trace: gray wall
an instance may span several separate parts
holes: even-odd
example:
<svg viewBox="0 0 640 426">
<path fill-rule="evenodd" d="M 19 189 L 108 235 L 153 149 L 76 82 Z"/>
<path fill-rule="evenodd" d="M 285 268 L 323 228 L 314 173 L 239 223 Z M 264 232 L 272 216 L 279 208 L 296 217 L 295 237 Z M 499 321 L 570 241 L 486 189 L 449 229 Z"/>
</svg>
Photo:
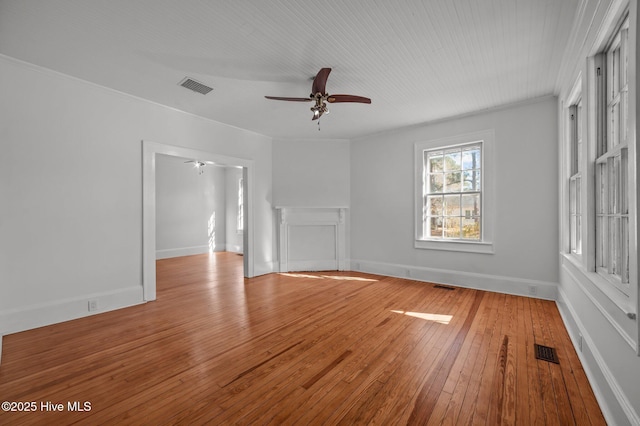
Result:
<svg viewBox="0 0 640 426">
<path fill-rule="evenodd" d="M 186 163 L 184 158 L 162 155 L 156 157 L 156 250 L 158 258 L 163 258 L 226 250 L 226 173 L 224 167 L 209 165 L 202 168 L 200 175 L 192 163 Z"/>
<path fill-rule="evenodd" d="M 353 141 L 351 148 L 351 267 L 394 275 L 409 276 L 518 294 L 528 294 L 529 286 L 536 286 L 540 296 L 554 298 L 558 275 L 557 243 L 558 225 L 556 98 L 548 97 L 509 107 Z M 495 131 L 495 181 L 494 254 L 464 253 L 414 248 L 414 143 L 457 136 L 490 129 Z"/>
<path fill-rule="evenodd" d="M 185 147 L 253 161 L 255 174 L 254 203 L 255 273 L 260 274 L 272 271 L 273 222 L 271 204 L 271 139 L 260 135 L 180 112 L 5 57 L 0 57 L 0 112 L 2 116 L 0 168 L 2 175 L 2 216 L 0 220 L 0 257 L 3 267 L 0 272 L 0 335 L 88 315 L 87 301 L 97 298 L 100 312 L 142 302 L 142 149 L 141 140 Z"/>
</svg>

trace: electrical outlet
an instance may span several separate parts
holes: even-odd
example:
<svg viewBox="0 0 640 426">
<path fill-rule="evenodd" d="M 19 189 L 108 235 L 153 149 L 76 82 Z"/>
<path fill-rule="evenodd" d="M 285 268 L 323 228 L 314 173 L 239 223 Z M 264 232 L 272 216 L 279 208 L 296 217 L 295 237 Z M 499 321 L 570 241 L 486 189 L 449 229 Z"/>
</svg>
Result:
<svg viewBox="0 0 640 426">
<path fill-rule="evenodd" d="M 537 286 L 529 286 L 529 295 L 536 295 L 537 293 Z"/>
<path fill-rule="evenodd" d="M 98 301 L 94 299 L 95 300 L 89 300 L 88 305 L 88 309 L 90 312 L 97 311 L 98 309 Z"/>
<path fill-rule="evenodd" d="M 579 334 L 578 345 L 580 352 L 582 352 L 583 348 L 583 338 L 582 334 Z"/>
</svg>

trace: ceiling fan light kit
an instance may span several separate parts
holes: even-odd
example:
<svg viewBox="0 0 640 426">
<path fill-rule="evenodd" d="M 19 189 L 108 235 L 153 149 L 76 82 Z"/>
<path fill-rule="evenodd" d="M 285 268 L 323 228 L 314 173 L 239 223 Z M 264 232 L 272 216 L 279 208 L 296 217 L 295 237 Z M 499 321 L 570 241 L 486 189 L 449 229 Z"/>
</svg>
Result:
<svg viewBox="0 0 640 426">
<path fill-rule="evenodd" d="M 309 102 L 314 101 L 315 105 L 310 108 L 313 114 L 312 120 L 318 120 L 322 115 L 330 113 L 326 103 L 364 103 L 371 104 L 371 99 L 365 97 L 359 96 L 342 94 L 330 95 L 326 92 L 326 84 L 331 68 L 322 68 L 317 74 L 312 83 L 312 92 L 308 98 L 285 97 L 265 96 L 266 99 L 299 102 Z"/>
</svg>

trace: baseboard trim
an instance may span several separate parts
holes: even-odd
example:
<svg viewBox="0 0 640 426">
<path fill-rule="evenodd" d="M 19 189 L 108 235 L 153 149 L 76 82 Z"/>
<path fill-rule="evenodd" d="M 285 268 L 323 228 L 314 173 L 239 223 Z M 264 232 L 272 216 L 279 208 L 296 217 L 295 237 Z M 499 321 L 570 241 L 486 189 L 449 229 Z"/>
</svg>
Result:
<svg viewBox="0 0 640 426">
<path fill-rule="evenodd" d="M 227 244 L 225 246 L 225 251 L 229 252 L 238 253 L 243 253 L 243 248 L 241 245 Z"/>
<path fill-rule="evenodd" d="M 142 284 L 132 287 L 106 292 L 89 294 L 78 297 L 48 302 L 10 310 L 0 311 L 1 336 L 50 325 L 75 319 L 144 303 Z M 89 311 L 89 300 L 97 301 L 97 310 Z"/>
<path fill-rule="evenodd" d="M 563 290 L 559 288 L 556 304 L 583 367 L 606 420 L 608 424 L 618 424 L 611 408 L 613 402 L 619 406 L 631 425 L 640 425 L 640 416 L 636 412 L 604 360 L 587 329 L 583 325 L 573 306 Z M 576 335 L 582 335 L 583 347 L 587 347 L 595 363 L 590 362 L 576 343 Z M 604 391 L 593 370 L 597 369 L 604 380 L 610 392 Z"/>
<path fill-rule="evenodd" d="M 256 262 L 255 264 L 254 271 L 254 276 L 266 275 L 271 273 L 278 272 L 276 268 L 276 262 L 264 262 L 260 263 Z"/>
<path fill-rule="evenodd" d="M 211 248 L 207 245 L 201 245 L 203 246 L 198 246 L 178 248 L 170 249 L 156 250 L 156 259 L 162 259 L 178 257 L 200 254 L 209 253 Z M 216 247 L 214 251 L 224 251 L 225 247 Z"/>
<path fill-rule="evenodd" d="M 349 259 L 350 270 L 427 282 L 457 286 L 508 294 L 538 298 L 548 300 L 556 300 L 558 283 L 512 277 L 484 274 L 415 266 L 411 265 L 395 264 L 354 259 Z"/>
</svg>

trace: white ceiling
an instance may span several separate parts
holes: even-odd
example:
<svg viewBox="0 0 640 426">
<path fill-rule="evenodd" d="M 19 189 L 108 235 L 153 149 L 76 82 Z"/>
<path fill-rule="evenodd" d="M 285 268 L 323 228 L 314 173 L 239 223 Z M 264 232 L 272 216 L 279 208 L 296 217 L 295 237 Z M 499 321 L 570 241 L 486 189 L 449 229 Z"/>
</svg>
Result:
<svg viewBox="0 0 640 426">
<path fill-rule="evenodd" d="M 224 123 L 277 138 L 353 138 L 493 107 L 553 93 L 563 54 L 580 0 L 228 0 L 0 0 L 0 53 L 12 57 Z M 326 87 L 330 94 L 343 93 L 370 97 L 373 104 L 330 104 L 331 113 L 320 120 L 320 132 L 317 123 L 311 121 L 310 103 L 303 103 L 266 100 L 263 95 L 305 97 L 310 93 L 312 77 L 323 67 L 333 68 Z M 215 88 L 205 96 L 177 85 L 186 76 Z"/>
</svg>

